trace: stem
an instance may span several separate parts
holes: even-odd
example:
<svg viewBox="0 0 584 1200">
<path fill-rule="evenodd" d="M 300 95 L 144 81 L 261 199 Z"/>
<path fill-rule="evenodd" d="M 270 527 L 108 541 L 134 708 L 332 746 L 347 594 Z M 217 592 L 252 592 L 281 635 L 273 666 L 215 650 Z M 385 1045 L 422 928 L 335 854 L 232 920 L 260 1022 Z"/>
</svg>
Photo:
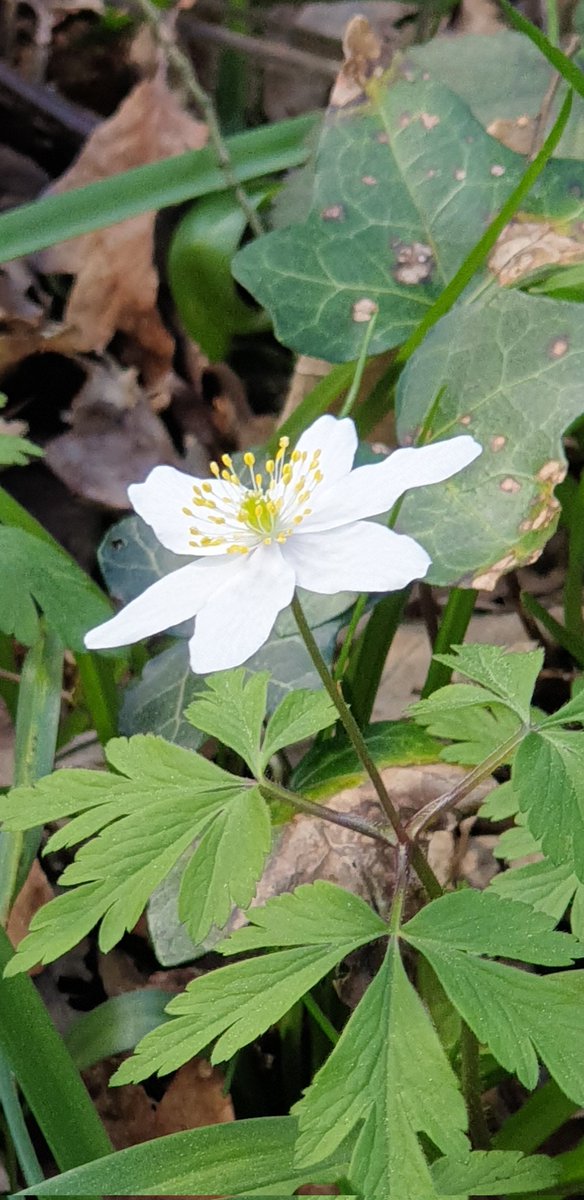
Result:
<svg viewBox="0 0 584 1200">
<path fill-rule="evenodd" d="M 409 869 L 409 860 L 407 847 L 400 843 L 396 848 L 396 871 L 395 886 L 391 909 L 388 922 L 391 935 L 398 936 L 399 934 L 408 881 Z"/>
<path fill-rule="evenodd" d="M 16 721 L 15 746 L 15 784 L 27 786 L 52 771 L 60 713 L 63 660 L 63 646 L 55 633 L 41 626 L 41 636 L 28 652 L 23 665 Z M 40 831 L 32 830 L 27 832 L 4 832 L 0 834 L 0 925 L 5 925 L 14 895 L 23 883 L 39 845 Z"/>
<path fill-rule="evenodd" d="M 478 592 L 472 589 L 453 588 L 443 611 L 440 624 L 433 648 L 433 654 L 448 653 L 454 645 L 463 641 L 474 609 Z M 433 659 L 421 694 L 422 699 L 426 698 L 439 688 L 448 684 L 451 678 L 453 669 Z"/>
<path fill-rule="evenodd" d="M 440 885 L 419 847 L 410 839 L 388 794 L 379 771 L 370 754 L 361 732 L 340 690 L 329 671 L 311 631 L 296 592 L 291 607 L 306 647 L 324 687 L 335 706 L 348 737 L 374 788 L 380 803 L 394 831 L 397 841 L 407 847 L 414 868 L 430 897 L 435 898 L 443 893 Z"/>
<path fill-rule="evenodd" d="M 490 1136 L 482 1103 L 479 1064 L 479 1044 L 475 1035 L 464 1021 L 462 1024 L 460 1048 L 461 1052 L 461 1083 L 469 1118 L 469 1131 L 473 1149 L 481 1149 L 485 1150 L 490 1148 Z"/>
<path fill-rule="evenodd" d="M 186 54 L 178 46 L 171 32 L 164 22 L 164 11 L 156 8 L 149 0 L 137 0 L 139 9 L 170 64 L 176 73 L 185 92 L 190 95 L 203 115 L 208 127 L 209 139 L 214 148 L 218 163 L 224 176 L 227 187 L 232 190 L 255 236 L 260 236 L 264 231 L 263 225 L 245 190 L 237 181 L 227 146 L 222 134 L 213 102 L 200 83 L 193 64 Z"/>
<path fill-rule="evenodd" d="M 411 586 L 401 591 L 391 593 L 378 601 L 356 646 L 347 674 L 347 679 L 350 687 L 353 711 L 361 727 L 368 725 L 389 650 L 402 618 L 405 606 L 411 590 Z"/>
<path fill-rule="evenodd" d="M 311 993 L 307 993 L 302 999 L 304 1006 L 317 1025 L 334 1047 L 339 1042 L 340 1035 L 332 1023 L 320 1007 L 314 998 Z"/>
<path fill-rule="evenodd" d="M 368 350 L 377 320 L 378 314 L 378 310 L 374 312 L 367 325 L 358 361 L 356 367 L 354 376 L 349 390 L 339 414 L 339 419 L 349 416 L 358 396 L 367 360 Z"/>
<path fill-rule="evenodd" d="M 347 632 L 334 669 L 334 678 L 337 682 L 342 679 L 351 650 L 357 627 L 366 607 L 367 599 L 367 594 L 365 593 L 360 595 L 355 604 Z"/>
<path fill-rule="evenodd" d="M 393 845 L 394 841 L 389 832 L 357 816 L 350 816 L 306 799 L 291 791 L 271 781 L 262 780 L 260 784 L 260 790 L 264 798 L 276 800 L 290 804 L 306 814 L 325 820 L 381 842 L 387 845 Z"/>
<path fill-rule="evenodd" d="M 486 758 L 469 772 L 456 784 L 440 796 L 430 802 L 415 815 L 407 826 L 407 833 L 412 840 L 416 840 L 427 827 L 437 814 L 453 807 L 471 793 L 477 785 L 492 774 L 495 769 L 509 761 L 510 756 L 524 738 L 528 731 L 527 726 L 521 725 L 520 728 Z"/>
<path fill-rule="evenodd" d="M 584 639 L 558 622 L 533 596 L 525 592 L 521 592 L 521 601 L 524 608 L 539 621 L 544 628 L 559 645 L 568 652 L 580 667 L 584 667 Z"/>
<path fill-rule="evenodd" d="M 580 478 L 571 508 L 571 518 L 569 524 L 569 544 L 568 561 L 564 589 L 564 623 L 569 631 L 580 638 L 584 635 L 584 624 L 582 612 L 582 586 L 584 575 L 584 472 Z"/>
</svg>

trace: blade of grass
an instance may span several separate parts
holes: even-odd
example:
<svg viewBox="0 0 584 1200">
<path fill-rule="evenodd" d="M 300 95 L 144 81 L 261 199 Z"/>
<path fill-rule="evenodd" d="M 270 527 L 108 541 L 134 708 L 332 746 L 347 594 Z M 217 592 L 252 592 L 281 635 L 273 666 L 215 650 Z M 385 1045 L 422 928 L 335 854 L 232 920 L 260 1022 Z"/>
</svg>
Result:
<svg viewBox="0 0 584 1200">
<path fill-rule="evenodd" d="M 149 988 L 115 996 L 105 1001 L 92 1010 L 78 1017 L 65 1036 L 65 1043 L 78 1069 L 83 1070 L 108 1057 L 134 1049 L 138 1042 L 160 1024 L 171 1019 L 164 1011 L 169 1002 L 169 993 L 159 989 Z"/>
<path fill-rule="evenodd" d="M 5 931 L 0 927 L 0 1047 L 40 1128 L 60 1170 L 65 1171 L 111 1153 L 111 1144 L 69 1054 L 54 1027 L 30 978 L 24 973 L 8 980 L 3 978 L 4 969 L 13 956 L 13 950 Z"/>
<path fill-rule="evenodd" d="M 574 659 L 580 667 L 584 667 L 584 639 L 575 634 L 562 625 L 529 593 L 521 592 L 521 604 L 530 614 L 536 618 L 557 643 L 565 649 Z"/>
<path fill-rule="evenodd" d="M 0 1052 L 0 1108 L 3 1110 L 9 1135 L 24 1178 L 28 1186 L 42 1182 L 44 1176 L 37 1158 L 24 1118 L 15 1082 L 4 1055 Z"/>
<path fill-rule="evenodd" d="M 538 155 L 529 165 L 520 181 L 451 280 L 399 351 L 396 359 L 397 363 L 405 363 L 421 343 L 429 330 L 452 308 L 483 262 L 505 227 L 515 214 L 519 206 L 531 189 L 558 145 L 570 115 L 572 106 L 572 92 L 568 91 L 559 114 Z M 569 59 L 565 60 L 575 69 Z M 499 0 L 503 5 L 506 0 Z"/>
<path fill-rule="evenodd" d="M 478 593 L 473 589 L 453 588 L 443 611 L 438 633 L 433 646 L 433 654 L 448 653 L 454 644 L 459 644 L 463 642 L 474 608 Z M 433 658 L 421 694 L 421 698 L 427 698 L 434 691 L 450 682 L 453 670 Z"/>
<path fill-rule="evenodd" d="M 63 647 L 58 637 L 45 626 L 41 626 L 41 635 L 35 644 L 27 653 L 22 670 L 16 720 L 15 743 L 15 785 L 28 785 L 52 771 L 60 716 L 63 660 Z M 26 879 L 40 842 L 41 830 L 33 830 L 26 833 L 0 832 L 0 923 L 5 924 L 13 899 Z"/>
<path fill-rule="evenodd" d="M 501 8 L 510 23 L 520 32 L 528 37 L 575 91 L 584 98 L 584 74 L 577 65 L 549 40 L 543 32 L 528 20 L 506 0 L 498 0 Z"/>
<path fill-rule="evenodd" d="M 268 444 L 268 450 L 276 452 L 280 436 L 288 436 L 294 443 L 306 427 L 325 411 L 350 387 L 355 371 L 355 363 L 344 363 L 336 366 L 316 384 L 282 425 L 278 428 L 277 432 Z"/>
<path fill-rule="evenodd" d="M 0 261 L 5 262 L 148 211 L 161 209 L 225 189 L 225 178 L 212 149 L 204 148 L 131 170 L 61 195 L 49 196 L 33 203 L 19 207 L 0 217 Z M 310 154 L 304 140 L 319 117 L 311 114 L 236 135 L 226 140 L 237 183 L 242 183 L 301 165 Z"/>
</svg>

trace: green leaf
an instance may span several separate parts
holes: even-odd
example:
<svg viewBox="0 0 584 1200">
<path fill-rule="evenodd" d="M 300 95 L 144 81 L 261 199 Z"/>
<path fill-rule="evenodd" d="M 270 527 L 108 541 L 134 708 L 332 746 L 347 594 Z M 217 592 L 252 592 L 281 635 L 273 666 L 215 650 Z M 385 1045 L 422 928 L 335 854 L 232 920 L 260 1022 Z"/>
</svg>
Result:
<svg viewBox="0 0 584 1200">
<path fill-rule="evenodd" d="M 210 147 L 170 158 L 125 172 L 60 196 L 53 195 L 3 214 L 0 220 L 0 260 L 4 262 L 143 213 L 157 210 L 216 192 L 225 192 L 226 181 L 214 150 Z M 231 163 L 236 180 L 241 183 L 300 165 L 306 160 L 310 151 L 304 142 L 319 117 L 307 115 L 250 130 L 226 139 Z"/>
<path fill-rule="evenodd" d="M 403 501 L 396 528 L 420 541 L 433 559 L 427 581 L 442 585 L 463 581 L 466 586 L 493 587 L 501 573 L 521 565 L 541 551 L 556 526 L 559 508 L 552 492 L 567 470 L 560 435 L 583 412 L 579 384 L 584 366 L 584 334 L 579 307 L 513 291 L 498 290 L 489 300 L 458 308 L 435 326 L 407 364 L 397 388 L 398 436 L 401 444 L 411 439 L 429 422 L 429 440 L 470 432 L 483 447 L 483 454 L 460 475 L 445 483 L 410 492 Z"/>
<path fill-rule="evenodd" d="M 322 799 L 335 794 L 344 788 L 357 785 L 365 778 L 365 772 L 354 750 L 341 735 L 312 747 L 301 760 L 292 775 L 291 788 L 314 799 Z M 368 726 L 363 732 L 368 751 L 378 767 L 397 766 L 437 762 L 440 756 L 441 746 L 421 729 L 407 721 L 382 721 Z"/>
<path fill-rule="evenodd" d="M 534 688 L 543 664 L 543 651 L 537 650 L 524 653 L 511 652 L 504 647 L 476 644 L 452 646 L 452 653 L 436 655 L 437 660 L 477 683 L 509 707 L 523 723 L 528 724 L 531 716 L 531 701 Z M 420 702 L 418 706 L 432 704 L 433 696 L 428 700 Z M 460 703 L 462 693 L 456 692 L 456 697 Z"/>
<path fill-rule="evenodd" d="M 290 946 L 329 944 L 335 941 L 341 942 L 362 935 L 364 942 L 387 935 L 387 925 L 363 899 L 327 881 L 317 881 L 312 884 L 301 885 L 293 892 L 274 897 L 265 906 L 251 909 L 247 914 L 249 925 L 232 933 L 219 947 L 219 952 L 225 955 L 244 953 L 252 950 Z"/>
<path fill-rule="evenodd" d="M 427 1200 L 435 1195 L 429 1170 L 416 1135 L 423 1132 L 443 1153 L 461 1157 L 468 1153 L 465 1106 L 454 1074 L 427 1013 L 405 973 L 396 943 L 392 941 L 383 965 L 348 1022 L 335 1049 L 294 1110 L 299 1118 L 298 1162 L 308 1166 L 338 1148 L 343 1138 L 357 1126 L 359 1131 L 349 1170 L 350 1183 L 364 1196 L 399 1196 L 401 1200 Z"/>
<path fill-rule="evenodd" d="M 25 466 L 31 457 L 42 457 L 43 453 L 42 448 L 24 438 L 7 432 L 10 427 L 10 423 L 4 424 L 0 418 L 0 467 L 15 466 Z M 0 410 L 5 407 L 7 400 L 6 395 L 0 394 Z"/>
<path fill-rule="evenodd" d="M 525 160 L 489 137 L 461 100 L 441 85 L 406 67 L 402 73 L 394 68 L 381 81 L 376 77 L 368 92 L 345 107 L 329 109 L 318 152 L 312 210 L 306 222 L 259 238 L 234 257 L 234 275 L 271 313 L 279 339 L 301 353 L 317 355 L 333 362 L 358 359 L 364 328 L 354 309 L 360 299 L 376 305 L 377 317 L 369 353 L 378 354 L 406 340 L 482 235 L 486 220 L 497 212 L 525 174 Z M 574 220 L 581 218 L 582 200 L 569 187 L 584 181 L 581 164 L 553 160 L 547 166 L 524 204 L 527 211 Z M 390 209 L 382 197 L 392 195 Z"/>
<path fill-rule="evenodd" d="M 111 617 L 111 608 L 105 596 L 101 596 L 92 582 L 69 556 L 21 529 L 0 526 L 0 556 L 2 560 L 2 584 L 0 588 L 0 629 L 26 645 L 32 645 L 39 637 L 39 608 L 67 648 L 83 651 L 83 638 L 88 629 Z"/>
<path fill-rule="evenodd" d="M 381 935 L 387 928 L 362 902 L 332 885 L 317 884 L 298 889 L 300 917 L 307 925 L 307 936 L 303 943 L 264 956 L 235 963 L 211 972 L 193 981 L 183 994 L 172 1000 L 166 1011 L 176 1019 L 151 1033 L 138 1045 L 135 1057 L 123 1063 L 114 1078 L 116 1083 L 141 1080 L 156 1072 L 163 1074 L 175 1069 L 218 1037 L 210 1060 L 215 1063 L 225 1060 L 276 1022 L 331 969 L 352 951 Z M 274 909 L 279 934 L 283 910 L 285 919 L 290 906 L 280 903 L 285 899 L 294 910 L 294 895 L 270 900 L 263 910 L 253 909 L 248 914 L 249 920 L 266 922 L 269 934 Z M 233 954 L 253 943 L 254 931 L 241 930 L 231 938 Z M 343 901 L 348 912 L 344 916 Z"/>
<path fill-rule="evenodd" d="M 516 753 L 513 769 L 513 787 L 533 838 L 540 844 L 543 851 L 558 867 L 569 863 L 580 881 L 584 881 L 584 741 L 580 732 L 551 728 L 539 733 L 531 732 L 521 744 Z"/>
<path fill-rule="evenodd" d="M 437 689 L 429 699 L 420 701 L 410 707 L 409 711 L 416 722 L 425 727 L 432 736 L 451 740 L 453 744 L 442 749 L 441 756 L 444 761 L 473 765 L 481 762 L 511 737 L 520 727 L 520 721 L 515 713 L 485 689 L 462 684 L 454 684 Z"/>
<path fill-rule="evenodd" d="M 205 687 L 204 677 L 194 675 L 190 668 L 187 645 L 181 640 L 177 640 L 174 644 L 148 661 L 145 665 L 140 679 L 125 689 L 119 720 L 119 732 L 127 736 L 142 733 L 152 732 L 187 749 L 197 750 L 203 741 L 203 734 L 184 718 L 184 709 Z"/>
<path fill-rule="evenodd" d="M 144 988 L 114 996 L 79 1016 L 68 1029 L 65 1038 L 67 1048 L 78 1070 L 82 1071 L 105 1058 L 132 1050 L 138 1041 L 152 1029 L 169 1019 L 164 1011 L 168 1001 L 168 992 L 155 988 Z"/>
<path fill-rule="evenodd" d="M 110 594 L 125 604 L 138 596 L 158 579 L 190 561 L 187 556 L 176 555 L 162 546 L 149 526 L 139 517 L 134 515 L 123 519 L 110 529 L 100 545 L 98 552 L 99 565 Z"/>
<path fill-rule="evenodd" d="M 333 1183 L 346 1173 L 346 1158 L 340 1154 L 312 1168 L 310 1174 L 293 1163 L 298 1124 L 293 1117 L 264 1117 L 186 1131 L 155 1139 L 101 1158 L 98 1162 L 50 1179 L 18 1195 L 98 1195 L 103 1194 L 130 1195 L 169 1195 L 198 1196 L 220 1192 L 235 1196 L 269 1193 L 273 1196 L 276 1188 L 285 1188 L 287 1196 L 306 1182 Z"/>
<path fill-rule="evenodd" d="M 425 954 L 428 947 L 437 946 L 465 951 L 471 954 L 483 954 L 517 959 L 521 961 L 555 966 L 566 965 L 574 961 L 584 949 L 572 935 L 554 932 L 555 920 L 544 912 L 536 912 L 527 906 L 498 896 L 490 889 L 483 892 L 467 889 L 445 895 L 422 909 L 402 927 L 402 936 Z"/>
<path fill-rule="evenodd" d="M 534 910 L 546 913 L 558 922 L 562 917 L 571 902 L 579 885 L 569 863 L 557 866 L 547 860 L 507 870 L 498 875 L 491 881 L 489 888 L 499 896 L 528 905 Z"/>
<path fill-rule="evenodd" d="M 234 906 L 246 908 L 253 898 L 257 882 L 261 876 L 265 860 L 271 845 L 271 824 L 269 810 L 258 789 L 253 789 L 239 793 L 206 829 L 183 874 L 179 897 L 179 916 L 196 945 L 202 942 L 213 927 L 221 929 L 227 922 Z"/>
<path fill-rule="evenodd" d="M 40 962 L 50 961 L 77 942 L 101 919 L 100 946 L 107 951 L 136 923 L 151 893 L 197 836 L 234 801 L 249 790 L 246 784 L 205 759 L 153 736 L 138 736 L 128 741 L 119 738 L 108 744 L 107 757 L 116 774 L 79 770 L 59 772 L 40 781 L 34 788 L 15 788 L 3 802 L 4 827 L 17 830 L 69 816 L 71 821 L 48 840 L 47 851 L 84 841 L 74 861 L 65 869 L 60 882 L 66 887 L 78 885 L 74 892 L 58 896 L 37 913 L 9 969 L 12 973 Z"/>
<path fill-rule="evenodd" d="M 256 777 L 261 775 L 261 764 L 260 745 L 267 700 L 268 675 L 264 673 L 250 674 L 243 668 L 206 676 L 207 690 L 195 698 L 185 713 L 187 720 L 210 736 L 214 737 L 237 752 L 242 757 Z"/>
<path fill-rule="evenodd" d="M 517 814 L 519 806 L 518 799 L 513 789 L 511 781 L 507 780 L 492 791 L 478 810 L 481 817 L 493 821 L 505 820 Z"/>
<path fill-rule="evenodd" d="M 480 1041 L 487 1045 L 499 1063 L 518 1077 L 525 1087 L 533 1089 L 538 1081 L 538 1056 L 565 1094 L 580 1105 L 584 1099 L 584 1007 L 582 1003 L 583 972 L 577 971 L 542 977 L 442 946 L 426 942 L 421 949 L 438 976 L 447 995 Z"/>
<path fill-rule="evenodd" d="M 577 693 L 572 696 L 570 700 L 554 713 L 548 716 L 543 720 L 539 722 L 540 728 L 545 729 L 560 725 L 579 722 L 584 724 L 584 689 L 580 689 Z"/>
<path fill-rule="evenodd" d="M 462 1162 L 451 1158 L 442 1158 L 433 1163 L 431 1170 L 437 1194 L 451 1197 L 458 1193 L 473 1196 L 488 1196 L 539 1191 L 553 1186 L 560 1178 L 560 1171 L 552 1159 L 544 1155 L 525 1156 L 521 1151 L 474 1151 Z"/>
<path fill-rule="evenodd" d="M 273 755 L 279 750 L 301 741 L 334 724 L 337 718 L 337 710 L 324 690 L 317 692 L 299 690 L 285 697 L 278 706 L 268 722 L 262 747 L 261 764 L 264 769 Z"/>
</svg>

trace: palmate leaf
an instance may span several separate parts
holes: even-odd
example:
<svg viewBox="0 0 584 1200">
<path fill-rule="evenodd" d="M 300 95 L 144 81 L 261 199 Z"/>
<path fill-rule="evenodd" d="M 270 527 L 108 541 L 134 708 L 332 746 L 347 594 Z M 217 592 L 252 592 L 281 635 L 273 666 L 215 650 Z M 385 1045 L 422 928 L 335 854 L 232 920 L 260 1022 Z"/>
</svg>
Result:
<svg viewBox="0 0 584 1200">
<path fill-rule="evenodd" d="M 525 653 L 514 653 L 503 647 L 476 644 L 452 646 L 452 653 L 436 655 L 437 660 L 465 676 L 487 691 L 486 702 L 497 698 L 513 711 L 522 722 L 529 724 L 533 691 L 544 660 L 543 650 L 536 650 Z M 463 692 L 457 690 L 455 696 L 458 703 L 463 703 Z M 421 706 L 431 704 L 435 694 L 427 701 L 420 702 Z M 475 695 L 478 689 L 471 689 Z"/>
<path fill-rule="evenodd" d="M 263 909 L 252 909 L 247 914 L 253 928 L 240 930 L 221 946 L 222 953 L 235 953 L 252 948 L 277 945 L 289 947 L 265 956 L 232 964 L 194 980 L 168 1007 L 167 1012 L 176 1019 L 149 1034 L 137 1047 L 135 1056 L 123 1064 L 114 1077 L 117 1083 L 141 1080 L 156 1072 L 163 1074 L 175 1069 L 217 1038 L 211 1058 L 214 1063 L 227 1059 L 278 1020 L 331 969 L 352 951 L 386 933 L 387 926 L 364 902 L 332 884 L 317 883 L 300 887 L 296 893 L 269 901 Z"/>
<path fill-rule="evenodd" d="M 469 1152 L 465 1131 L 467 1119 L 465 1107 L 455 1076 L 428 1015 L 404 971 L 396 941 L 392 940 L 384 964 L 344 1029 L 340 1041 L 294 1110 L 301 1126 L 296 1161 L 307 1167 L 334 1151 L 356 1126 L 359 1130 L 349 1169 L 349 1181 L 364 1196 L 374 1196 L 380 1200 L 429 1200 L 435 1196 L 430 1172 L 416 1135 L 423 1132 L 444 1153 L 461 1159 Z"/>
<path fill-rule="evenodd" d="M 354 96 L 346 107 L 329 109 L 318 149 L 312 209 L 305 223 L 273 232 L 241 250 L 234 260 L 235 277 L 271 312 L 279 339 L 301 353 L 314 354 L 334 362 L 358 358 L 364 334 L 358 300 L 377 306 L 377 318 L 369 352 L 377 354 L 405 340 L 481 236 L 486 223 L 500 208 L 525 172 L 525 160 L 488 136 L 459 97 L 415 68 L 394 68 L 381 79 L 374 77 L 368 95 Z M 551 160 L 529 195 L 525 210 L 567 220 L 581 220 L 584 174 L 581 163 Z"/>
<path fill-rule="evenodd" d="M 438 1159 L 431 1167 L 432 1178 L 438 1195 L 452 1198 L 458 1195 L 485 1196 L 531 1192 L 551 1188 L 560 1178 L 560 1169 L 551 1158 L 544 1155 L 525 1155 L 519 1151 L 474 1151 L 463 1161 L 447 1158 Z"/>
<path fill-rule="evenodd" d="M 59 635 L 66 647 L 78 651 L 84 651 L 83 638 L 87 629 L 104 621 L 111 617 L 111 606 L 89 578 L 66 553 L 19 528 L 0 526 L 0 556 L 2 563 L 0 590 L 0 629 L 5 633 L 13 635 L 25 645 L 32 645 L 39 636 L 39 608 L 44 615 L 48 623 Z"/>
<path fill-rule="evenodd" d="M 536 1087 L 540 1058 L 566 1095 L 580 1105 L 584 1097 L 584 972 L 577 971 L 540 976 L 478 957 L 482 949 L 491 954 L 514 954 L 518 943 L 523 961 L 543 961 L 549 956 L 556 963 L 575 957 L 579 944 L 568 935 L 552 934 L 553 919 L 510 901 L 496 918 L 497 899 L 492 892 L 481 893 L 463 892 L 446 896 L 428 906 L 403 927 L 402 936 L 422 953 L 437 975 L 448 997 L 481 1042 L 487 1045 L 496 1059 L 528 1088 Z M 467 916 L 475 918 L 471 929 L 464 917 L 466 896 Z M 552 948 L 556 939 L 561 938 L 556 951 Z"/>
<path fill-rule="evenodd" d="M 548 728 L 545 722 L 539 731 L 528 734 L 517 750 L 513 768 L 513 788 L 530 832 L 543 851 L 557 867 L 569 864 L 580 881 L 584 882 L 584 741 L 581 733 L 554 727 Z"/>
<path fill-rule="evenodd" d="M 34 788 L 15 788 L 3 802 L 3 820 L 6 829 L 20 830 L 69 816 L 69 823 L 48 840 L 47 851 L 85 841 L 73 862 L 65 869 L 60 882 L 66 886 L 76 885 L 75 891 L 55 898 L 35 915 L 28 934 L 10 965 L 10 973 L 50 960 L 78 941 L 101 919 L 99 941 L 103 950 L 109 949 L 136 923 L 151 893 L 197 837 L 204 836 L 189 865 L 185 893 L 185 909 L 196 931 L 222 921 L 231 901 L 250 900 L 269 845 L 266 804 L 248 782 L 231 775 L 208 760 L 150 735 L 110 741 L 106 753 L 115 774 L 82 770 L 60 771 L 40 781 Z M 195 876 L 200 865 L 206 893 L 201 912 L 190 907 L 203 898 Z M 237 838 L 239 854 L 234 860 L 222 849 L 223 836 L 229 849 Z M 213 822 L 220 821 L 214 834 Z"/>
</svg>

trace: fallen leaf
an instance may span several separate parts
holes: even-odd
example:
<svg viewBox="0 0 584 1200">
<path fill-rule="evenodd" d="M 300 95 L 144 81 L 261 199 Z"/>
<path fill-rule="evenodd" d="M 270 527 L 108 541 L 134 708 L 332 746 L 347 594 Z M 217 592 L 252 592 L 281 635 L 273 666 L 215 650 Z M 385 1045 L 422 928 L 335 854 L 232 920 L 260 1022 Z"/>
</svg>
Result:
<svg viewBox="0 0 584 1200">
<path fill-rule="evenodd" d="M 15 949 L 28 933 L 31 920 L 41 907 L 54 898 L 54 891 L 38 861 L 35 859 L 25 883 L 16 897 L 8 918 L 6 931 Z M 40 965 L 29 970 L 29 975 L 36 975 L 43 971 L 44 966 Z"/>
<path fill-rule="evenodd" d="M 65 311 L 64 322 L 75 327 L 77 352 L 103 351 L 117 331 L 128 338 L 128 362 L 138 367 L 155 407 L 165 407 L 169 398 L 168 378 L 172 363 L 174 341 L 162 322 L 156 306 L 158 279 L 153 260 L 154 213 L 148 213 L 52 247 L 42 255 L 43 271 L 76 276 Z M 60 194 L 133 168 L 203 147 L 207 138 L 206 127 L 183 110 L 159 73 L 154 79 L 140 82 L 123 102 L 113 117 L 101 124 L 90 137 L 77 160 L 52 188 L 52 194 Z"/>
<path fill-rule="evenodd" d="M 45 461 L 54 473 L 75 494 L 110 509 L 125 510 L 130 507 L 127 490 L 131 483 L 142 482 L 155 466 L 160 464 L 177 465 L 178 458 L 167 430 L 160 419 L 151 409 L 133 368 L 124 370 L 109 360 L 92 365 L 87 380 L 72 403 L 70 417 L 71 431 L 54 438 L 46 447 Z"/>
<path fill-rule="evenodd" d="M 584 261 L 584 231 L 580 225 L 570 235 L 559 233 L 547 220 L 515 220 L 510 222 L 498 239 L 487 263 L 502 287 L 509 285 L 548 265 L 563 265 Z"/>
</svg>

